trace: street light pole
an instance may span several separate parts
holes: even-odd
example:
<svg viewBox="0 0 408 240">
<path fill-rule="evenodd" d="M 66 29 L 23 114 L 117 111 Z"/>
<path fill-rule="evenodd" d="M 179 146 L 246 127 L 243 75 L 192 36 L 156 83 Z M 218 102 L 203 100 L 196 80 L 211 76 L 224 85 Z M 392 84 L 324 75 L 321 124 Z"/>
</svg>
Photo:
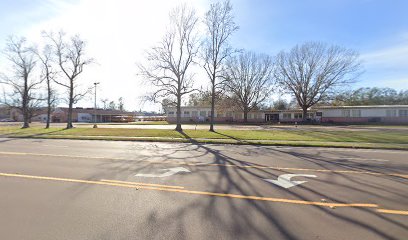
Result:
<svg viewBox="0 0 408 240">
<path fill-rule="evenodd" d="M 95 93 L 93 94 L 95 94 L 94 99 L 94 124 L 93 128 L 97 128 L 96 120 L 97 116 L 96 111 L 97 111 L 96 107 L 97 109 L 97 103 L 95 102 L 97 102 L 96 98 L 97 100 L 96 96 L 97 90 L 97 84 L 98 86 L 99 82 L 94 82 Z"/>
</svg>

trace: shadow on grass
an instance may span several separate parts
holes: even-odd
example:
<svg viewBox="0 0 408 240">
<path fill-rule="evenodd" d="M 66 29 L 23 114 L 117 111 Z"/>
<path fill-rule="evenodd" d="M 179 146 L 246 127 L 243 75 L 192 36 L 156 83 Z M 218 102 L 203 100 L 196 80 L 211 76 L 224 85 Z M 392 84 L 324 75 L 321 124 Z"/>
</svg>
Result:
<svg viewBox="0 0 408 240">
<path fill-rule="evenodd" d="M 221 140 L 227 139 L 236 141 L 239 144 L 254 144 L 254 143 L 244 140 L 240 139 L 230 135 L 225 134 L 215 131 L 214 132 L 214 133 L 222 136 L 227 138 L 218 138 L 220 139 L 214 138 L 215 139 L 209 138 L 211 140 L 216 140 L 223 139 Z M 189 142 L 196 144 L 200 142 L 198 141 L 194 138 L 193 138 L 183 131 L 178 131 L 185 139 L 189 140 Z"/>
<path fill-rule="evenodd" d="M 185 139 L 189 140 L 189 142 L 196 144 L 200 143 L 199 142 L 193 138 L 192 139 L 189 135 L 182 131 L 176 131 L 179 132 Z"/>
<path fill-rule="evenodd" d="M 19 138 L 34 138 L 52 134 L 57 133 L 68 129 L 63 128 L 65 129 L 60 129 L 52 131 L 40 133 L 36 133 L 30 134 L 14 132 L 4 134 L 0 134 L 0 137 L 8 138 L 0 140 L 0 144 L 2 142 L 7 142 L 15 140 Z M 31 128 L 26 128 L 22 130 L 28 130 Z"/>
</svg>

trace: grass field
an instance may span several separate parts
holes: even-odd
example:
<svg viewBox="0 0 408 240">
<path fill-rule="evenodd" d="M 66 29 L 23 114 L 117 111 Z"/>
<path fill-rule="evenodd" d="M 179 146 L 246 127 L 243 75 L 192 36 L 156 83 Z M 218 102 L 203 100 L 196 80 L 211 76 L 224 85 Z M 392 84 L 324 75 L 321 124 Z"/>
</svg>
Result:
<svg viewBox="0 0 408 240">
<path fill-rule="evenodd" d="M 408 136 L 407 131 L 397 131 L 393 130 L 381 131 L 350 131 L 346 130 L 338 131 L 327 131 L 311 129 L 289 130 L 219 130 L 216 132 L 210 132 L 206 130 L 185 130 L 181 133 L 174 130 L 150 129 L 101 128 L 74 128 L 69 130 L 58 128 L 45 129 L 37 127 L 23 129 L 13 126 L 4 126 L 0 128 L 0 135 L 4 137 L 57 138 L 84 139 L 123 140 L 175 141 L 192 141 L 211 143 L 229 143 L 250 144 L 283 145 L 322 146 L 368 147 L 408 149 Z"/>
</svg>

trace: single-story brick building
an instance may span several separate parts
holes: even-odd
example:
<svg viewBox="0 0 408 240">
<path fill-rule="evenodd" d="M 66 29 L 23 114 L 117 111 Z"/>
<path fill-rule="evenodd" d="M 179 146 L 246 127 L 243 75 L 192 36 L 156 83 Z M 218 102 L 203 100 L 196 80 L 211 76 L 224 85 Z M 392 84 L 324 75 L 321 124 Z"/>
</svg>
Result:
<svg viewBox="0 0 408 240">
<path fill-rule="evenodd" d="M 308 110 L 307 117 L 310 121 L 326 123 L 365 123 L 374 122 L 408 124 L 408 105 L 376 105 L 374 106 L 324 106 L 312 108 Z M 248 113 L 248 122 L 253 123 L 280 122 L 285 123 L 302 121 L 303 117 L 303 112 L 299 109 L 294 109 L 290 110 L 263 110 L 252 111 Z M 211 114 L 211 107 L 181 107 L 181 119 L 183 123 L 194 122 L 209 122 Z M 244 115 L 242 111 L 225 110 L 221 111 L 215 110 L 215 122 L 221 123 L 232 122 L 240 123 L 244 121 Z M 167 121 L 172 123 L 176 122 L 176 107 L 166 109 Z"/>
<path fill-rule="evenodd" d="M 125 111 L 104 109 L 85 108 L 77 107 L 73 108 L 72 117 L 73 122 L 94 122 L 95 119 L 97 123 L 98 122 L 130 122 L 134 121 L 134 113 Z M 51 122 L 67 122 L 68 108 L 59 107 L 54 109 L 51 113 Z M 36 122 L 45 122 L 47 119 L 46 108 L 41 108 L 36 110 L 33 117 L 32 117 L 31 121 Z M 16 121 L 23 121 L 23 116 L 20 110 L 16 108 L 12 108 L 10 111 L 10 118 Z"/>
</svg>

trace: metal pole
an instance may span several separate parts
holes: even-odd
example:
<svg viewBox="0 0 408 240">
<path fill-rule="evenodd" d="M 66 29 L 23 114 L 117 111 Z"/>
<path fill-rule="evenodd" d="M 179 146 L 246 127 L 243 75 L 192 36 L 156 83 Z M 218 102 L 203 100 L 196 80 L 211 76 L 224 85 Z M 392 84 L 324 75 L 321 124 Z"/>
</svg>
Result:
<svg viewBox="0 0 408 240">
<path fill-rule="evenodd" d="M 97 99 L 96 101 L 97 86 L 100 83 L 98 82 L 94 82 L 95 93 L 93 94 L 95 95 L 94 98 L 94 124 L 93 128 L 97 128 L 96 120 L 97 116 L 96 112 L 97 110 L 96 111 L 97 105 L 96 103 Z"/>
</svg>

